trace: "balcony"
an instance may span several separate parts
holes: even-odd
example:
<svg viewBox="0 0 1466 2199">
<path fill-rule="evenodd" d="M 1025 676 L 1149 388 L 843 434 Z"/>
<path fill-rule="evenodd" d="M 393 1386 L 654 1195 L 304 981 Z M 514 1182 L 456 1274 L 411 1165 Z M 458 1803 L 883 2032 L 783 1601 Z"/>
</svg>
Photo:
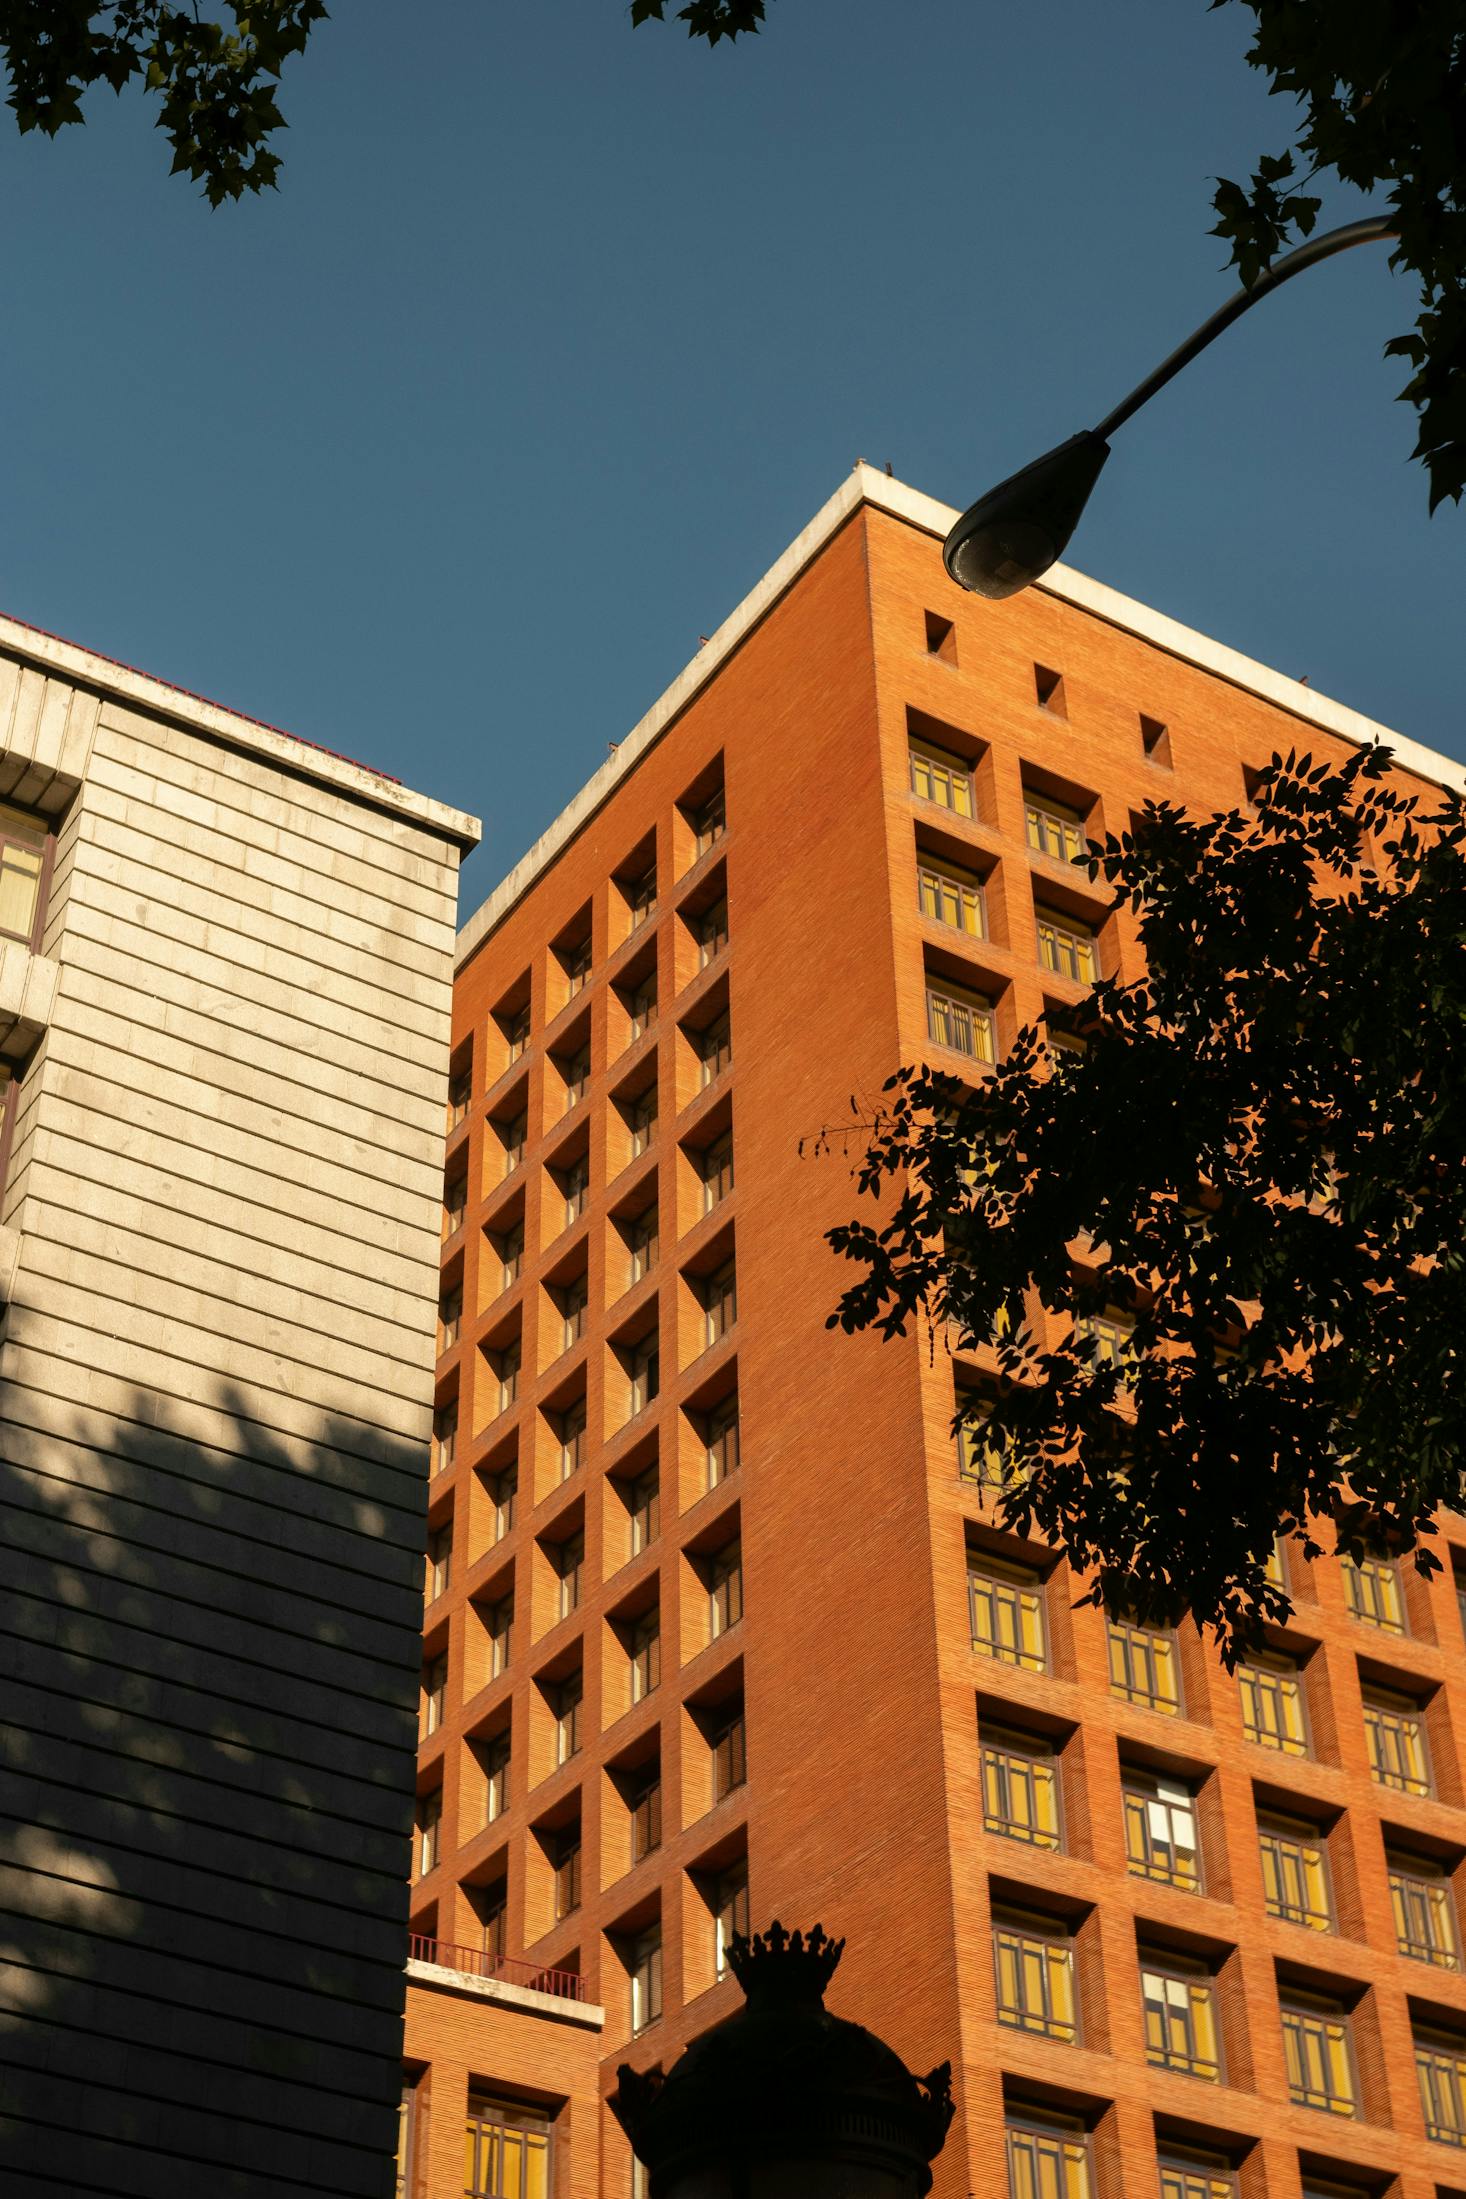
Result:
<svg viewBox="0 0 1466 2199">
<path fill-rule="evenodd" d="M 533 2008 L 542 1996 L 562 2004 L 578 2004 L 582 2020 L 600 2027 L 604 2011 L 586 2000 L 584 1980 L 578 1972 L 551 1968 L 520 1958 L 504 1957 L 412 1933 L 409 1937 L 407 1970 L 410 1982 L 437 1986 Z"/>
</svg>

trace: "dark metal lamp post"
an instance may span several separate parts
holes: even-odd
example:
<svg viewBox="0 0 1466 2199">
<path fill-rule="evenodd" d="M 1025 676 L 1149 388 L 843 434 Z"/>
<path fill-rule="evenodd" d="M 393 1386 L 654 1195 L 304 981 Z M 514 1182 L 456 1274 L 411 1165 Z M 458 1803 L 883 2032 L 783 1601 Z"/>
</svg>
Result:
<svg viewBox="0 0 1466 2199">
<path fill-rule="evenodd" d="M 1310 240 L 1269 267 L 1250 287 L 1238 291 L 1092 430 L 1082 431 L 987 492 L 963 514 L 947 536 L 943 553 L 946 570 L 959 585 L 990 599 L 1001 600 L 1020 592 L 1049 568 L 1064 551 L 1109 453 L 1108 438 L 1231 323 L 1290 277 L 1350 246 L 1396 238 L 1393 216 L 1355 221 Z"/>
<path fill-rule="evenodd" d="M 844 1949 L 820 1928 L 789 1934 L 776 1921 L 766 1934 L 732 1939 L 729 1960 L 747 2005 L 692 2044 L 664 2077 L 621 2065 L 610 2105 L 649 2174 L 650 2199 L 924 2199 L 953 2113 L 948 2063 L 919 2080 L 874 2033 L 826 2012 L 822 1996 Z"/>
</svg>

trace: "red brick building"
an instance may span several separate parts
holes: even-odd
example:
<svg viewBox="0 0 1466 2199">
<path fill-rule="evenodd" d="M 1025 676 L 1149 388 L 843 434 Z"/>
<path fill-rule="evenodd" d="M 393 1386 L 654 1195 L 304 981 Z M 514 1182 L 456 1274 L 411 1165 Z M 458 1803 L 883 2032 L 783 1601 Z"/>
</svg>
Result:
<svg viewBox="0 0 1466 2199">
<path fill-rule="evenodd" d="M 1155 794 L 1229 807 L 1277 746 L 1339 747 L 1377 732 L 1349 711 L 1069 572 L 1002 606 L 960 595 L 941 570 L 946 509 L 860 468 L 460 937 L 429 1571 L 404 2189 L 428 2198 L 632 2199 L 632 2162 L 602 2102 L 619 2060 L 665 2065 L 737 2000 L 720 1949 L 734 1923 L 821 1922 L 850 1941 L 831 2005 L 872 2025 L 917 2069 L 952 2058 L 958 2107 L 936 2191 L 1044 2199 L 1344 2199 L 1466 2190 L 1466 1986 L 1456 1899 L 1466 1843 L 1466 1644 L 1454 1581 L 1282 1556 L 1298 1615 L 1238 1679 L 1195 1637 L 1106 1626 L 1049 1549 L 1005 1537 L 950 1438 L 955 1383 L 982 1380 L 982 1361 L 825 1331 L 841 1278 L 822 1233 L 855 1208 L 849 1163 L 800 1146 L 874 1097 L 897 1064 L 927 1054 L 962 1075 L 1100 971 L 1134 967 L 1128 927 L 1065 858 Z M 1460 780 L 1456 766 L 1397 740 L 1401 766 L 1427 781 Z"/>
</svg>

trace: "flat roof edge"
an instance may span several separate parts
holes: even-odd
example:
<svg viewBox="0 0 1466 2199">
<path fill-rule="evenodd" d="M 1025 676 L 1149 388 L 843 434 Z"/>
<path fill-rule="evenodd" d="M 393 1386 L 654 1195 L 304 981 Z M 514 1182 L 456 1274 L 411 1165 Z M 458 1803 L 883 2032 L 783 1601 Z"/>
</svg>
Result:
<svg viewBox="0 0 1466 2199">
<path fill-rule="evenodd" d="M 459 930 L 455 964 L 460 969 L 631 771 L 845 522 L 865 504 L 940 538 L 945 536 L 958 515 L 955 509 L 862 462 L 852 472 L 574 798 Z M 1066 565 L 1056 563 L 1036 586 L 1041 590 L 1283 710 L 1300 720 L 1357 745 L 1386 744 L 1404 769 L 1453 791 L 1466 791 L 1466 768 L 1402 734 Z"/>
<path fill-rule="evenodd" d="M 480 842 L 480 820 L 299 736 L 295 736 L 19 620 L 0 614 L 0 650 L 36 667 L 98 691 L 102 695 L 174 721 L 203 736 L 255 754 L 298 776 L 303 776 L 438 834 L 465 853 Z"/>
</svg>

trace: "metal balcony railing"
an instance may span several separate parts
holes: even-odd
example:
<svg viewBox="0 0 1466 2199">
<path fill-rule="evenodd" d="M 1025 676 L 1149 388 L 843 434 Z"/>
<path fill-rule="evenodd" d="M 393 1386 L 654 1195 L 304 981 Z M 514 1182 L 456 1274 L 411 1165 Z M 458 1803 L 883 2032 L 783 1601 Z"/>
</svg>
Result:
<svg viewBox="0 0 1466 2199">
<path fill-rule="evenodd" d="M 579 1973 L 540 1966 L 519 1958 L 504 1957 L 414 1934 L 409 1936 L 409 1959 L 448 1968 L 489 1980 L 496 1980 L 579 2002 L 585 1999 L 584 1980 Z"/>
</svg>

